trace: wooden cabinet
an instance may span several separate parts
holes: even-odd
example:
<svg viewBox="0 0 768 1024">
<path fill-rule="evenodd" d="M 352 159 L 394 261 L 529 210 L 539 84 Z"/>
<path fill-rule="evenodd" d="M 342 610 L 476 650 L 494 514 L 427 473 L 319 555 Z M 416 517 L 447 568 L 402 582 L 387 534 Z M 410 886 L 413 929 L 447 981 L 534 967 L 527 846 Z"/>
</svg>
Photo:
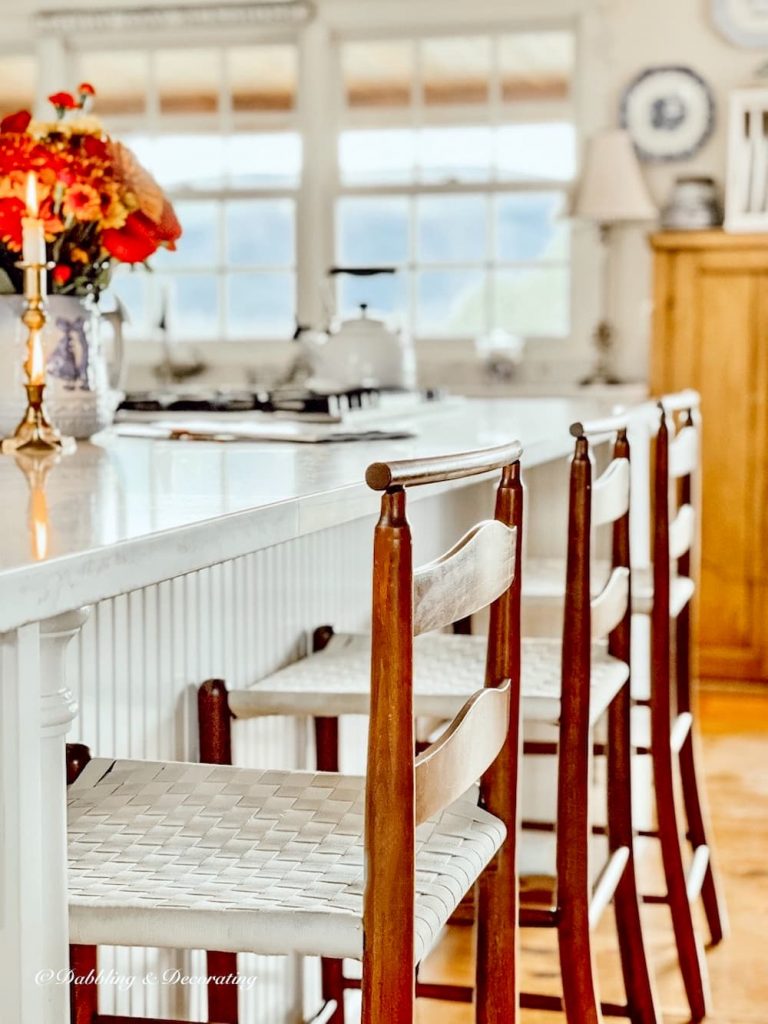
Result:
<svg viewBox="0 0 768 1024">
<path fill-rule="evenodd" d="M 768 513 L 768 235 L 731 235 L 718 231 L 687 233 L 662 233 L 654 236 L 655 302 L 651 370 L 651 387 L 656 394 L 690 385 L 702 394 L 703 438 L 703 495 L 701 587 L 699 609 L 699 667 L 702 676 L 726 679 L 766 679 L 768 675 Z"/>
</svg>

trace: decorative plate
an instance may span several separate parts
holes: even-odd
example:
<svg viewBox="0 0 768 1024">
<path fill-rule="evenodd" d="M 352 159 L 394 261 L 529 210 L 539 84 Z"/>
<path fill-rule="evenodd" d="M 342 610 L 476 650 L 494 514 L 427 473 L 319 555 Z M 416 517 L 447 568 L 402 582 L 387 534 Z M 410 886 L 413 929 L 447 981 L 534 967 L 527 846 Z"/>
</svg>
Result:
<svg viewBox="0 0 768 1024">
<path fill-rule="evenodd" d="M 724 37 L 736 45 L 749 48 L 768 48 L 768 3 L 764 0 L 711 0 L 712 18 L 716 26 Z"/>
<path fill-rule="evenodd" d="M 711 135 L 714 127 L 715 101 L 707 83 L 692 69 L 682 66 L 658 66 L 646 69 L 629 84 L 622 97 L 620 111 L 621 125 L 628 130 L 640 158 L 649 161 L 670 161 L 687 159 L 698 152 Z"/>
</svg>

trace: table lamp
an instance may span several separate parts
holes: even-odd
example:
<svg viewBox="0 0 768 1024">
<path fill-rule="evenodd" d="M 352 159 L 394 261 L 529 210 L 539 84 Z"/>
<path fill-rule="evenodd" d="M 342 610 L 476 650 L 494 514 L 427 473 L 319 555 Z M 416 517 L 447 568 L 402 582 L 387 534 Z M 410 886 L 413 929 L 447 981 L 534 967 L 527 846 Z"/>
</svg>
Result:
<svg viewBox="0 0 768 1024">
<path fill-rule="evenodd" d="M 619 382 L 612 369 L 614 330 L 609 318 L 608 309 L 612 286 L 609 250 L 611 230 L 615 225 L 655 220 L 659 212 L 647 189 L 630 137 L 626 131 L 619 129 L 609 129 L 594 135 L 588 142 L 583 171 L 577 190 L 573 211 L 575 217 L 595 223 L 598 227 L 600 243 L 601 317 L 593 335 L 597 356 L 594 370 L 581 384 L 615 384 Z"/>
</svg>

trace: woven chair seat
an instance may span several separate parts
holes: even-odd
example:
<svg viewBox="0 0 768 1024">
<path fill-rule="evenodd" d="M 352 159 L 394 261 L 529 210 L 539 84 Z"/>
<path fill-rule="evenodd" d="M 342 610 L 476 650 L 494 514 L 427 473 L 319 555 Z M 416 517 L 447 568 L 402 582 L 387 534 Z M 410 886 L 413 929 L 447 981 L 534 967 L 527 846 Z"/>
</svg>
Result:
<svg viewBox="0 0 768 1024">
<path fill-rule="evenodd" d="M 297 954 L 360 958 L 362 954 L 364 779 L 330 773 L 274 771 L 197 764 L 95 759 L 68 789 L 70 926 L 73 943 L 203 949 L 264 954 Z M 473 790 L 417 829 L 415 934 L 417 963 L 428 953 L 451 914 L 505 840 L 502 822 L 477 806 L 477 791 Z"/>
<path fill-rule="evenodd" d="M 527 560 L 523 581 L 523 594 L 526 601 L 563 603 L 565 590 L 565 561 L 561 559 L 540 558 Z M 652 567 L 632 569 L 632 611 L 642 614 L 651 614 L 654 595 Z M 670 586 L 670 614 L 676 617 L 690 601 L 695 591 L 694 581 L 689 577 L 673 575 Z M 593 594 L 600 591 L 609 577 L 611 569 L 609 562 L 599 561 L 593 565 L 592 578 Z"/>
<path fill-rule="evenodd" d="M 347 714 L 367 714 L 369 709 L 370 639 L 368 635 L 340 634 L 334 636 L 324 650 L 297 661 L 260 681 L 249 689 L 229 691 L 229 708 L 236 717 L 245 718 L 269 714 L 328 716 Z M 483 683 L 487 642 L 483 636 L 425 634 L 414 641 L 414 712 L 419 716 L 450 719 Z M 561 644 L 558 639 L 525 639 L 522 644 L 522 713 L 525 720 L 556 723 L 559 717 L 561 682 Z M 609 656 L 603 644 L 592 644 L 592 667 L 591 716 L 593 723 L 600 717 L 629 676 L 626 664 Z"/>
</svg>

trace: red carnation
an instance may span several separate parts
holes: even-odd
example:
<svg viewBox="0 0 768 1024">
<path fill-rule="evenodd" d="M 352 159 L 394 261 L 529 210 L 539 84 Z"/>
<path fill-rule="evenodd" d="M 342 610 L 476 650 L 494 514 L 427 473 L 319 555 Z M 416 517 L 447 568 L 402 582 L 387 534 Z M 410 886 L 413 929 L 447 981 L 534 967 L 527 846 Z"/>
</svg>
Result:
<svg viewBox="0 0 768 1024">
<path fill-rule="evenodd" d="M 102 244 L 109 254 L 116 259 L 125 263 L 142 263 L 157 250 L 159 242 L 154 224 L 142 212 L 133 212 L 128 217 L 124 226 L 120 229 L 108 228 L 102 233 Z"/>
<path fill-rule="evenodd" d="M 32 119 L 31 113 L 25 110 L 7 116 L 0 121 L 0 132 L 5 133 L 25 133 Z"/>
<path fill-rule="evenodd" d="M 91 84 L 87 82 L 83 82 L 78 86 L 77 90 L 78 94 L 88 96 L 95 96 L 95 89 Z"/>
<path fill-rule="evenodd" d="M 80 105 L 70 92 L 58 92 L 49 96 L 48 99 L 56 109 L 58 117 L 62 118 L 67 110 L 78 109 Z"/>
<path fill-rule="evenodd" d="M 57 264 L 52 271 L 52 278 L 55 285 L 62 286 L 66 285 L 72 277 L 73 272 L 71 267 L 65 264 Z"/>
</svg>

